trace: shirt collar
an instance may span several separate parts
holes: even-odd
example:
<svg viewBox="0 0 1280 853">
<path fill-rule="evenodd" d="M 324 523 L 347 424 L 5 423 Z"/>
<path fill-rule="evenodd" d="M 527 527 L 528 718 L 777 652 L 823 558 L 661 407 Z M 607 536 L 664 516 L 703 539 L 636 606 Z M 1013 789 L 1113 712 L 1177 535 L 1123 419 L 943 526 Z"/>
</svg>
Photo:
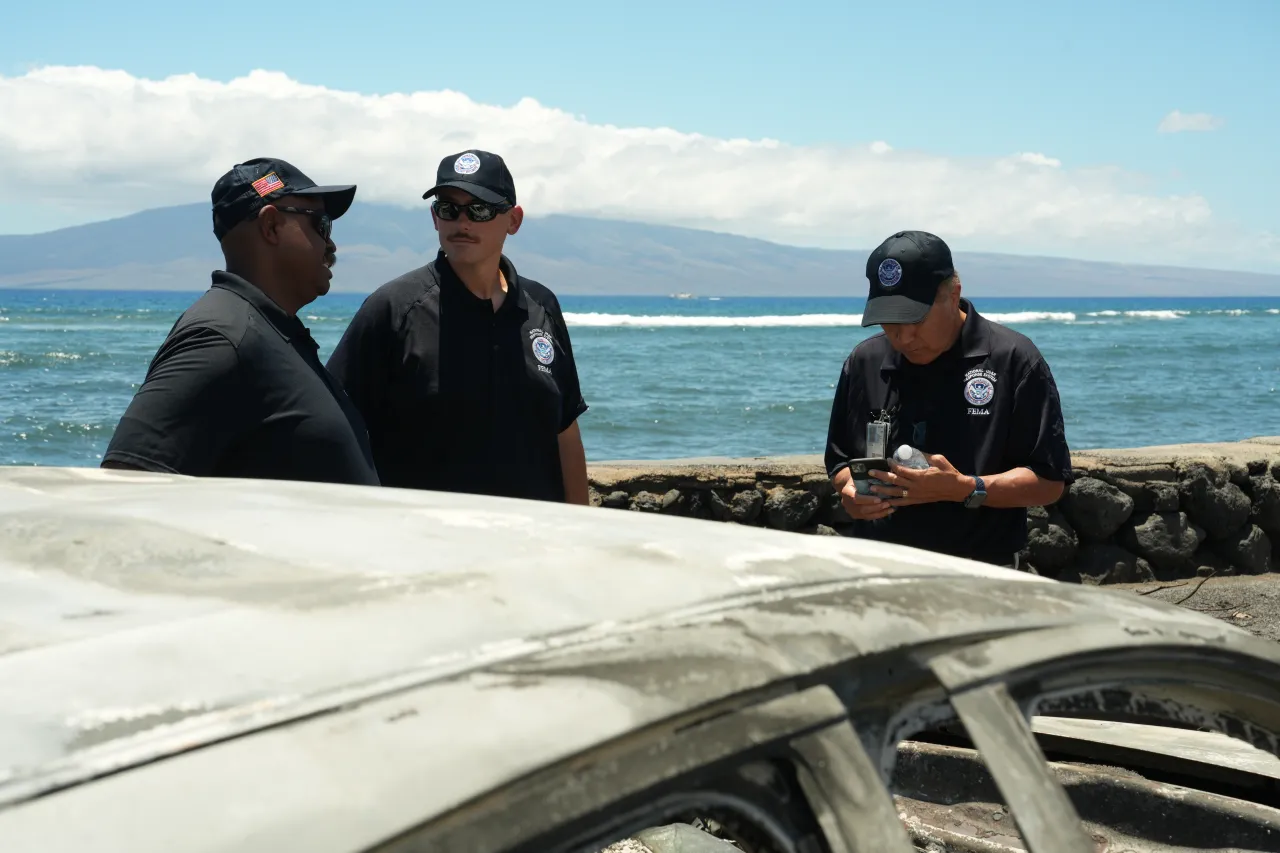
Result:
<svg viewBox="0 0 1280 853">
<path fill-rule="evenodd" d="M 512 262 L 503 254 L 500 258 L 500 268 L 507 282 L 508 287 L 507 296 L 496 313 L 500 315 L 516 308 L 527 310 L 527 298 L 518 273 Z M 460 295 L 464 295 L 477 302 L 482 301 L 467 289 L 451 266 L 444 251 L 439 249 L 436 260 L 442 286 L 452 289 Z"/>
<path fill-rule="evenodd" d="M 960 308 L 966 315 L 959 337 L 951 349 L 939 357 L 938 361 L 957 357 L 968 358 L 987 357 L 990 352 L 990 323 L 979 314 L 968 299 L 961 297 Z M 890 346 L 881 364 L 881 371 L 898 370 L 907 363 L 904 357 Z"/>
<path fill-rule="evenodd" d="M 961 332 L 960 342 L 963 357 L 968 358 L 985 357 L 990 354 L 990 322 L 980 315 L 969 300 L 962 297 L 959 303 L 967 316 Z"/>
<path fill-rule="evenodd" d="M 241 276 L 222 270 L 217 270 L 212 273 L 212 286 L 233 293 L 246 301 L 269 322 L 273 329 L 288 343 L 294 338 L 318 349 L 318 346 L 303 323 L 296 317 L 288 314 L 259 288 Z"/>
</svg>

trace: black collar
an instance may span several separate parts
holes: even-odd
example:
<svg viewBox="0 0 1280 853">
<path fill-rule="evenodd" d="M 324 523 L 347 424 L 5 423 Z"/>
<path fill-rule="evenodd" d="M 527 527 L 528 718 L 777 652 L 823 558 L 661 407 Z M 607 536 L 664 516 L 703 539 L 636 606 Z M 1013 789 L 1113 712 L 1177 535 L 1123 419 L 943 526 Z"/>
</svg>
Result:
<svg viewBox="0 0 1280 853">
<path fill-rule="evenodd" d="M 960 341 L 962 357 L 967 358 L 987 357 L 990 353 L 991 324 L 977 312 L 970 301 L 962 297 L 959 303 L 967 316 L 961 332 Z"/>
<path fill-rule="evenodd" d="M 990 322 L 981 316 L 968 299 L 960 297 L 960 308 L 966 315 L 959 337 L 953 346 L 936 360 L 934 364 L 959 357 L 964 359 L 987 357 L 990 352 Z M 908 363 L 903 356 L 890 346 L 881 364 L 881 371 L 899 370 Z"/>
<path fill-rule="evenodd" d="M 507 296 L 495 314 L 503 315 L 518 308 L 526 312 L 528 307 L 526 293 L 514 264 L 503 254 L 500 258 L 500 269 L 507 282 L 508 287 Z M 456 295 L 467 297 L 477 302 L 484 302 L 490 300 L 482 300 L 469 290 L 454 271 L 444 251 L 439 249 L 435 262 L 442 288 L 448 288 L 454 291 Z"/>
<path fill-rule="evenodd" d="M 288 314 L 259 288 L 240 276 L 221 270 L 217 270 L 212 273 L 212 286 L 231 292 L 244 300 L 268 321 L 272 328 L 288 343 L 296 336 L 301 342 L 318 347 L 307 329 L 297 317 Z"/>
</svg>

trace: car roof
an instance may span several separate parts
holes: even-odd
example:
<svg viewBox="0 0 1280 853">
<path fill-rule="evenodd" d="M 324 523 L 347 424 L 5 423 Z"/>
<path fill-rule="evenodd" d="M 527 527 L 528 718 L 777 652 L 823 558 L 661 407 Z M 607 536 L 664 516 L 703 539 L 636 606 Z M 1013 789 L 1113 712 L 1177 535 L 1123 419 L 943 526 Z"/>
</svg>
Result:
<svg viewBox="0 0 1280 853">
<path fill-rule="evenodd" d="M 613 735 L 779 674 L 945 636 L 1022 627 L 1131 619 L 1221 632 L 1234 630 L 1210 618 L 1125 593 L 1083 588 L 918 550 L 838 537 L 815 536 L 648 514 L 478 496 L 322 484 L 204 479 L 94 469 L 0 468 L 0 757 L 0 804 L 233 737 L 403 690 L 435 689 L 455 722 L 493 702 L 493 692 L 528 689 L 519 679 L 491 677 L 483 690 L 459 690 L 457 676 L 563 647 L 590 648 L 599 667 L 620 642 L 689 674 L 700 662 L 683 658 L 689 636 L 715 637 L 722 614 L 755 610 L 762 618 L 777 615 L 779 634 L 804 632 L 785 659 L 767 644 L 725 651 L 736 663 L 713 678 L 674 679 L 661 700 L 604 686 L 612 716 L 580 727 L 581 738 L 527 740 L 547 719 L 516 720 L 490 736 L 524 746 L 520 765 L 495 761 L 465 789 L 441 795 L 441 805 L 562 754 L 568 742 Z M 594 706 L 579 690 L 577 704 L 548 700 L 565 730 Z M 449 731 L 435 731 L 440 750 L 451 745 Z M 652 630 L 680 625 L 682 634 Z"/>
</svg>

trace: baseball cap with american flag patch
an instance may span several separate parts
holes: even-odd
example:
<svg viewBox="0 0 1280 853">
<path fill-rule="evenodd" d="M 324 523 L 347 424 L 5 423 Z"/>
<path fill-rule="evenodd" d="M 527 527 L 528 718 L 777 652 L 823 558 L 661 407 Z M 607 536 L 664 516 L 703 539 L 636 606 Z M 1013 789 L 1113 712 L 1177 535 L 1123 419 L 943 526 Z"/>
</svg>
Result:
<svg viewBox="0 0 1280 853">
<path fill-rule="evenodd" d="M 319 186 L 301 171 L 286 161 L 274 158 L 256 158 L 236 165 L 216 182 L 211 193 L 213 227 L 216 238 L 220 240 L 235 226 L 255 215 L 263 207 L 282 197 L 291 195 L 320 196 L 324 198 L 326 212 L 331 219 L 337 219 L 351 207 L 357 185 L 335 185 Z"/>
</svg>

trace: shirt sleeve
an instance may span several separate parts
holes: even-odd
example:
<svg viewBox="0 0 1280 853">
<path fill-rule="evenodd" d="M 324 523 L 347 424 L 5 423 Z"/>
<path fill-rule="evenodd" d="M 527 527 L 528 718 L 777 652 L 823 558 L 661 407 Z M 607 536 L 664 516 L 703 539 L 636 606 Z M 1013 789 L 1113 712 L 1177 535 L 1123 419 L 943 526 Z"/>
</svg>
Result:
<svg viewBox="0 0 1280 853">
<path fill-rule="evenodd" d="M 342 387 L 363 418 L 371 433 L 380 424 L 393 364 L 395 321 L 390 301 L 376 291 L 366 298 L 352 319 L 327 362 L 326 368 Z"/>
<path fill-rule="evenodd" d="M 554 301 L 551 312 L 556 328 L 555 333 L 566 357 L 566 364 L 557 374 L 557 380 L 560 386 L 562 400 L 560 433 L 569 428 L 589 408 L 582 394 L 578 371 L 567 326 L 558 302 Z"/>
<path fill-rule="evenodd" d="M 851 355 L 844 363 L 835 391 L 830 415 L 824 461 L 829 478 L 847 466 L 850 459 L 861 458 L 865 440 L 865 421 L 857 404 L 860 394 L 851 379 L 854 359 Z"/>
<path fill-rule="evenodd" d="M 154 358 L 145 379 L 118 424 L 103 459 L 152 471 L 204 477 L 215 473 L 224 451 L 246 434 L 257 413 L 254 403 L 247 398 L 237 348 L 219 331 L 196 327 L 182 331 L 165 342 Z"/>
<path fill-rule="evenodd" d="M 1012 465 L 1031 469 L 1038 476 L 1048 480 L 1070 483 L 1073 478 L 1069 448 L 1065 438 L 1064 419 L 1057 386 L 1047 363 L 1041 357 L 1027 372 L 1016 389 L 1011 431 L 1009 460 Z"/>
</svg>

